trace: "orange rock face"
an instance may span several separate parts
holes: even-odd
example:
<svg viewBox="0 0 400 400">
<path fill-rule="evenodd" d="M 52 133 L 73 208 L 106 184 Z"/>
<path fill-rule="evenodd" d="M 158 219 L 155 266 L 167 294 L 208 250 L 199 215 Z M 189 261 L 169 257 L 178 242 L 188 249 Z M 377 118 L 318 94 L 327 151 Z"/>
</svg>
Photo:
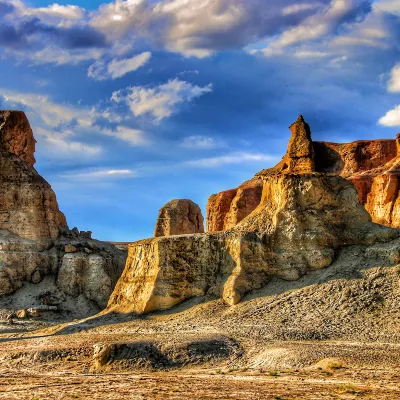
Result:
<svg viewBox="0 0 400 400">
<path fill-rule="evenodd" d="M 374 222 L 393 227 L 400 227 L 400 199 L 399 195 L 400 181 L 400 134 L 394 139 L 365 140 L 342 144 L 327 142 L 312 142 L 310 128 L 300 115 L 298 120 L 290 126 L 292 136 L 290 140 L 287 152 L 280 162 L 273 168 L 261 171 L 251 180 L 237 189 L 221 192 L 210 197 L 207 207 L 207 232 L 214 232 L 223 231 L 231 228 L 252 213 L 261 201 L 259 178 L 273 171 L 283 173 L 303 173 L 320 172 L 336 174 L 345 178 L 352 182 L 357 190 L 360 203 L 364 205 L 371 215 Z"/>
<path fill-rule="evenodd" d="M 374 222 L 393 227 L 400 227 L 400 201 L 399 197 L 400 161 L 400 135 L 397 135 L 396 140 L 370 140 L 358 141 L 346 144 L 339 144 L 323 142 L 313 142 L 316 156 L 316 167 L 317 171 L 336 173 L 349 180 L 354 184 L 358 192 L 359 200 L 365 207 L 370 214 Z"/>
<path fill-rule="evenodd" d="M 26 162 L 29 166 L 33 167 L 35 163 L 34 153 L 36 141 L 34 138 L 32 130 L 28 121 L 24 113 L 19 111 L 0 110 L 0 146 L 8 152 L 15 155 L 20 159 Z"/>
<path fill-rule="evenodd" d="M 183 199 L 176 200 L 173 200 L 163 206 L 160 210 L 155 229 L 155 237 L 200 233 L 204 233 L 204 221 L 200 207 L 191 200 Z"/>
<path fill-rule="evenodd" d="M 237 189 L 232 189 L 216 194 L 212 195 L 209 199 L 207 205 L 207 232 L 214 232 L 223 231 L 225 228 L 224 220 L 225 222 L 225 217 L 228 213 L 233 200 L 237 193 Z"/>
<path fill-rule="evenodd" d="M 210 196 L 207 206 L 207 232 L 217 232 L 227 230 L 232 228 L 239 223 L 254 211 L 261 202 L 262 194 L 262 180 L 259 178 L 270 170 L 264 170 L 257 174 L 256 177 L 240 186 L 239 188 L 226 191 Z M 287 151 L 281 162 L 271 170 L 286 173 L 310 173 L 315 171 L 314 151 L 310 127 L 304 120 L 301 114 L 295 122 L 289 128 L 292 134 Z"/>
<path fill-rule="evenodd" d="M 0 111 L 0 229 L 5 229 L 27 239 L 38 240 L 51 240 L 57 238 L 60 227 L 68 227 L 63 213 L 59 210 L 55 194 L 50 186 L 36 171 L 33 167 L 35 160 L 34 156 L 35 142 L 28 120 L 23 112 L 15 111 Z"/>
</svg>

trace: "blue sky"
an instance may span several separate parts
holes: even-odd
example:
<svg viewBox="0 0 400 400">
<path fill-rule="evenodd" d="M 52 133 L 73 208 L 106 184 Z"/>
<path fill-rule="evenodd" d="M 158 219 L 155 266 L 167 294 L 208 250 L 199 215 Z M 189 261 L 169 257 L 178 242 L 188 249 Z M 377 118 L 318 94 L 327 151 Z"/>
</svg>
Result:
<svg viewBox="0 0 400 400">
<path fill-rule="evenodd" d="M 204 209 L 211 194 L 237 186 L 260 170 L 276 164 L 284 154 L 289 136 L 288 126 L 302 113 L 311 126 L 314 140 L 343 142 L 372 138 L 394 138 L 400 127 L 400 1 L 327 0 L 295 2 L 288 0 L 122 0 L 101 4 L 97 1 L 0 0 L 0 108 L 22 109 L 27 113 L 37 140 L 36 168 L 52 185 L 70 226 L 93 231 L 94 237 L 105 240 L 130 241 L 152 236 L 159 208 L 171 199 L 190 198 Z"/>
</svg>

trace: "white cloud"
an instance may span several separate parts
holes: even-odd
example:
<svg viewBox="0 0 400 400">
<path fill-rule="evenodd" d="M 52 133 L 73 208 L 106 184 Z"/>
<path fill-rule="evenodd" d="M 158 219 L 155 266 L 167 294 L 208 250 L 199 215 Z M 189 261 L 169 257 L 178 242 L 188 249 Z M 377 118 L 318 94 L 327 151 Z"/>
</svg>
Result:
<svg viewBox="0 0 400 400">
<path fill-rule="evenodd" d="M 92 125 L 94 118 L 93 109 L 91 108 L 74 106 L 67 104 L 54 103 L 48 96 L 31 93 L 24 93 L 12 91 L 5 89 L 1 89 L 0 92 L 6 101 L 10 103 L 16 103 L 29 109 L 31 115 L 34 115 L 36 120 L 41 120 L 48 127 L 55 128 L 61 125 L 70 123 L 72 121 L 82 127 L 89 127 Z"/>
<path fill-rule="evenodd" d="M 45 7 L 33 8 L 29 8 L 21 7 L 17 9 L 17 15 L 22 16 L 27 16 L 40 18 L 43 22 L 51 24 L 61 23 L 63 21 L 78 21 L 83 19 L 85 15 L 85 9 L 75 5 L 60 5 L 56 3 Z"/>
<path fill-rule="evenodd" d="M 42 137 L 44 137 L 46 141 L 46 146 L 57 152 L 57 154 L 63 153 L 68 156 L 75 157 L 78 152 L 88 157 L 95 156 L 101 153 L 103 149 L 99 146 L 90 145 L 75 141 L 67 140 L 61 137 L 56 137 L 52 132 L 46 132 L 42 129 L 38 129 L 37 132 L 40 132 Z"/>
<path fill-rule="evenodd" d="M 183 165 L 191 167 L 204 168 L 210 168 L 217 167 L 228 164 L 236 164 L 249 162 L 272 161 L 276 160 L 276 158 L 265 154 L 257 153 L 238 152 L 220 156 L 214 157 L 204 158 L 196 160 L 193 160 L 182 163 Z"/>
<path fill-rule="evenodd" d="M 99 130 L 99 132 L 108 136 L 114 137 L 127 143 L 132 146 L 145 146 L 149 144 L 149 140 L 145 137 L 145 133 L 141 130 L 136 129 L 132 129 L 124 126 L 117 126 L 116 130 L 104 129 Z"/>
<path fill-rule="evenodd" d="M 91 65 L 88 70 L 88 76 L 96 80 L 115 79 L 119 78 L 142 67 L 150 60 L 151 56 L 151 52 L 144 52 L 140 54 L 133 57 L 119 60 L 114 59 L 106 66 L 103 61 L 99 61 Z"/>
<path fill-rule="evenodd" d="M 400 63 L 398 63 L 392 68 L 390 79 L 388 83 L 388 91 L 394 93 L 400 92 Z"/>
<path fill-rule="evenodd" d="M 60 177 L 64 179 L 71 181 L 83 181 L 87 182 L 100 180 L 103 181 L 113 181 L 123 179 L 131 179 L 137 177 L 138 175 L 136 171 L 131 169 L 92 169 L 90 170 L 84 170 L 81 172 L 75 172 L 61 175 Z"/>
<path fill-rule="evenodd" d="M 69 151 L 72 153 L 85 152 L 89 155 L 95 155 L 101 152 L 101 147 L 78 142 L 73 138 L 77 136 L 84 136 L 89 133 L 92 134 L 101 134 L 112 137 L 126 142 L 131 146 L 144 146 L 150 144 L 145 134 L 142 130 L 134 129 L 119 124 L 124 120 L 121 116 L 115 113 L 110 107 L 103 110 L 99 110 L 95 107 L 88 107 L 80 105 L 74 105 L 54 102 L 48 96 L 29 93 L 23 93 L 12 91 L 5 89 L 0 89 L 0 92 L 6 103 L 13 108 L 21 108 L 27 111 L 27 114 L 35 134 L 49 146 L 56 146 L 61 151 Z M 97 125 L 97 121 L 100 117 L 104 120 L 113 124 L 118 124 L 114 129 L 102 128 Z"/>
<path fill-rule="evenodd" d="M 400 16 L 400 0 L 379 0 L 381 1 L 376 1 L 373 5 L 374 8 L 380 10 L 399 16 Z"/>
<path fill-rule="evenodd" d="M 217 145 L 214 139 L 213 138 L 204 136 L 196 135 L 197 136 L 193 136 L 185 137 L 181 145 L 183 147 L 189 149 L 211 149 L 216 147 Z"/>
<path fill-rule="evenodd" d="M 302 11 L 309 10 L 310 10 L 321 7 L 321 3 L 313 3 L 315 4 L 309 3 L 299 3 L 297 4 L 288 6 L 284 8 L 283 7 L 282 14 L 284 15 L 288 15 L 298 13 Z"/>
<path fill-rule="evenodd" d="M 400 105 L 397 105 L 391 110 L 386 113 L 383 117 L 379 119 L 379 124 L 385 126 L 389 127 L 393 127 L 400 126 Z"/>
<path fill-rule="evenodd" d="M 163 119 L 167 118 L 178 112 L 179 106 L 212 91 L 212 84 L 202 87 L 178 79 L 174 79 L 153 88 L 148 88 L 140 86 L 128 87 L 127 89 L 114 92 L 112 96 L 112 100 L 118 103 L 126 103 L 135 117 L 149 115 L 153 118 L 155 122 L 159 122 Z"/>
</svg>

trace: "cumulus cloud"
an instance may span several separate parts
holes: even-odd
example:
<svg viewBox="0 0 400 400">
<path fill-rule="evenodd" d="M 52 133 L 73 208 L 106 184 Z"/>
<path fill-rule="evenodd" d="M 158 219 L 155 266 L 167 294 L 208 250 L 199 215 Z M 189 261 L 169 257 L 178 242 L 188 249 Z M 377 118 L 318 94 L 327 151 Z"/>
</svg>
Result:
<svg viewBox="0 0 400 400">
<path fill-rule="evenodd" d="M 99 61 L 91 65 L 88 70 L 88 76 L 96 80 L 116 79 L 121 77 L 142 67 L 150 60 L 151 56 L 151 52 L 144 52 L 140 54 L 133 57 L 119 60 L 114 59 L 106 65 L 103 61 Z"/>
<path fill-rule="evenodd" d="M 400 92 L 400 63 L 398 63 L 392 68 L 390 79 L 388 83 L 388 91 L 391 92 Z"/>
<path fill-rule="evenodd" d="M 327 0 L 296 2 L 292 0 L 269 0 L 267 7 L 264 0 L 245 1 L 241 0 L 121 0 L 109 2 L 92 11 L 87 11 L 79 6 L 54 4 L 47 7 L 29 7 L 21 0 L 11 0 L 7 4 L 2 0 L 0 6 L 5 11 L 0 16 L 0 42 L 6 55 L 57 64 L 76 63 L 88 60 L 98 60 L 91 67 L 88 74 L 96 79 L 115 79 L 135 69 L 148 56 L 150 51 L 165 50 L 199 58 L 206 57 L 223 50 L 245 48 L 253 53 L 262 53 L 268 56 L 292 53 L 289 49 L 305 51 L 324 51 L 320 49 L 298 49 L 297 47 L 337 36 L 337 40 L 332 46 L 382 46 L 390 33 L 398 42 L 398 22 L 386 18 L 382 25 L 363 22 L 369 14 L 391 16 L 397 15 L 399 8 L 398 1 L 342 0 Z M 141 50 L 146 50 L 138 60 L 132 54 L 139 42 Z"/>
<path fill-rule="evenodd" d="M 117 103 L 124 103 L 128 106 L 135 117 L 146 115 L 152 117 L 155 122 L 159 122 L 163 119 L 167 118 L 178 112 L 181 105 L 191 101 L 207 93 L 212 92 L 212 84 L 202 87 L 178 79 L 174 79 L 155 87 L 145 87 L 139 86 L 129 87 L 123 90 L 117 91 L 112 94 L 112 100 Z"/>
<path fill-rule="evenodd" d="M 332 0 L 329 4 L 324 7 L 320 7 L 318 11 L 304 20 L 300 23 L 293 27 L 284 31 L 276 40 L 272 40 L 262 51 L 266 56 L 274 55 L 278 53 L 280 49 L 291 46 L 320 39 L 337 32 L 341 26 L 345 25 L 363 18 L 371 11 L 371 5 L 369 1 L 361 0 Z"/>
<path fill-rule="evenodd" d="M 157 2 L 150 0 L 121 0 L 104 4 L 96 10 L 89 12 L 75 5 L 64 6 L 56 4 L 45 7 L 33 8 L 18 0 L 12 0 L 16 5 L 11 9 L 7 8 L 9 15 L 0 21 L 0 42 L 11 50 L 23 49 L 31 51 L 23 53 L 29 58 L 38 51 L 50 48 L 60 49 L 99 48 L 109 47 L 109 55 L 115 55 L 115 43 L 124 43 L 125 52 L 129 52 L 136 41 L 143 40 L 155 49 L 162 48 L 188 56 L 205 57 L 217 51 L 242 47 L 265 37 L 279 34 L 282 30 L 296 25 L 325 5 L 330 0 L 321 0 L 317 3 L 301 3 L 293 6 L 293 0 L 271 0 L 266 8 L 264 0 L 243 1 L 239 0 L 190 0 L 162 0 Z"/>
<path fill-rule="evenodd" d="M 386 113 L 383 117 L 379 119 L 379 124 L 383 126 L 391 127 L 395 127 L 400 126 L 400 105 L 397 105 L 391 110 Z"/>
</svg>

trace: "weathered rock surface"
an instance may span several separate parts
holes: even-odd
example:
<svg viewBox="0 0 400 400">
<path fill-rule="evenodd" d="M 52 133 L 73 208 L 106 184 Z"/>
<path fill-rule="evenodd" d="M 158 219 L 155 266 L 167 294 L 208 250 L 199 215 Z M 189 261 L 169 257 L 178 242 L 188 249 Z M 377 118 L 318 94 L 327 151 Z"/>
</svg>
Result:
<svg viewBox="0 0 400 400">
<path fill-rule="evenodd" d="M 0 294 L 10 294 L 21 288 L 25 282 L 40 283 L 46 275 L 57 277 L 57 285 L 72 296 L 83 294 L 87 298 L 97 303 L 99 307 L 104 307 L 125 263 L 126 253 L 117 249 L 113 245 L 92 240 L 89 232 L 80 232 L 76 229 L 69 231 L 64 214 L 59 210 L 55 194 L 50 186 L 34 169 L 35 140 L 27 118 L 23 112 L 15 111 L 0 111 Z M 81 257 L 81 270 L 77 269 L 73 254 L 76 258 Z M 81 275 L 76 280 L 76 274 Z"/>
<path fill-rule="evenodd" d="M 211 196 L 208 201 L 207 206 L 207 232 L 216 232 L 228 230 L 240 222 L 252 212 L 259 204 L 261 200 L 262 190 L 262 181 L 245 184 L 238 188 L 222 192 Z"/>
<path fill-rule="evenodd" d="M 204 233 L 204 220 L 199 206 L 191 200 L 183 199 L 176 199 L 178 200 L 173 200 L 163 206 L 160 210 L 155 229 L 155 237 L 200 233 Z"/>
<path fill-rule="evenodd" d="M 49 184 L 39 175 L 33 167 L 35 161 L 34 157 L 35 143 L 31 129 L 24 113 L 13 111 L 0 111 L 0 229 L 6 229 L 25 238 L 35 240 L 52 240 L 58 237 L 60 227 L 67 227 L 65 216 L 59 210 L 55 195 Z"/>
<path fill-rule="evenodd" d="M 400 202 L 399 197 L 400 157 L 400 138 L 398 134 L 396 140 L 386 140 L 360 141 L 347 144 L 340 144 L 321 142 L 314 142 L 315 153 L 318 155 L 316 161 L 317 169 L 324 172 L 332 172 L 337 173 L 349 180 L 354 184 L 358 192 L 359 200 L 371 215 L 374 222 L 394 227 L 400 227 Z"/>
<path fill-rule="evenodd" d="M 231 229 L 218 233 L 149 239 L 130 245 L 126 267 L 110 299 L 108 306 L 109 311 L 142 313 L 170 307 L 188 298 L 208 294 L 222 297 L 230 305 L 237 304 L 247 292 L 264 286 L 270 278 L 276 276 L 286 280 L 297 280 L 308 272 L 328 267 L 345 248 L 351 245 L 361 245 L 361 252 L 367 254 L 376 243 L 393 243 L 400 235 L 400 231 L 375 224 L 368 213 L 358 200 L 358 193 L 351 182 L 335 174 L 317 172 L 309 127 L 301 116 L 290 128 L 292 133 L 288 151 L 283 160 L 274 168 L 262 171 L 256 178 L 262 185 L 261 201 L 254 211 Z M 228 191 L 214 198 L 214 203 L 223 206 L 236 196 L 237 192 Z M 400 262 L 400 251 L 387 257 L 388 264 Z M 221 219 L 216 218 L 213 222 L 221 224 Z"/>
<path fill-rule="evenodd" d="M 273 170 L 284 172 L 286 168 L 290 171 L 305 172 L 312 171 L 336 174 L 351 181 L 357 189 L 360 203 L 364 205 L 371 215 L 374 222 L 393 227 L 400 227 L 400 213 L 398 195 L 398 175 L 400 159 L 400 134 L 394 139 L 365 140 L 342 144 L 327 142 L 312 142 L 308 125 L 304 125 L 302 129 L 290 139 L 289 148 L 282 160 Z M 238 188 L 212 195 L 209 200 L 207 207 L 207 232 L 214 232 L 223 231 L 235 226 L 235 220 L 229 217 L 231 204 L 234 204 L 233 199 L 239 189 L 245 185 L 256 187 L 260 184 L 259 178 L 268 169 L 257 174 L 254 178 Z M 254 193 L 249 191 L 241 194 L 242 202 L 255 203 Z M 239 222 L 254 210 L 250 207 L 242 210 L 241 217 L 236 222 Z M 293 125 L 290 129 L 300 129 Z"/>
<path fill-rule="evenodd" d="M 14 155 L 26 162 L 29 166 L 33 167 L 35 163 L 34 155 L 36 142 L 34 138 L 33 133 L 28 120 L 23 112 L 19 111 L 0 110 L 0 147 L 9 153 Z"/>
</svg>

